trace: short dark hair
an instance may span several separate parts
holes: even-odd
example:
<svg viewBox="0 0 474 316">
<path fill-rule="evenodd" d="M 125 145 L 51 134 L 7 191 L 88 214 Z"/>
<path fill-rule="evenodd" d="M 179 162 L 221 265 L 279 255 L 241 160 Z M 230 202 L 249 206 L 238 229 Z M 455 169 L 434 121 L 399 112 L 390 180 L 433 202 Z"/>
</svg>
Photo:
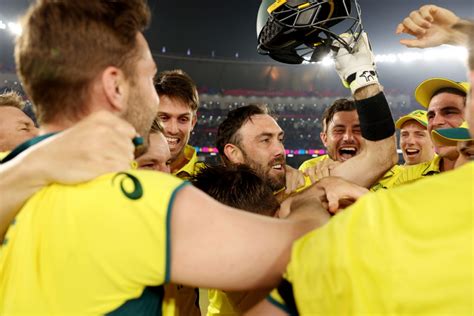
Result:
<svg viewBox="0 0 474 316">
<path fill-rule="evenodd" d="M 466 92 L 463 91 L 455 88 L 447 87 L 446 88 L 442 88 L 438 90 L 432 95 L 431 99 L 435 97 L 437 95 L 443 93 L 447 93 L 456 95 L 460 96 L 464 98 L 464 107 L 466 104 L 466 96 L 467 96 Z"/>
<path fill-rule="evenodd" d="M 207 166 L 190 179 L 191 183 L 196 187 L 220 202 L 226 205 L 253 213 L 269 216 L 273 216 L 280 206 L 270 187 L 266 184 L 264 180 L 260 177 L 249 167 L 245 165 L 233 165 L 228 167 L 223 165 Z"/>
<path fill-rule="evenodd" d="M 167 96 L 170 98 L 177 98 L 187 104 L 193 112 L 195 114 L 199 106 L 199 96 L 196 85 L 189 75 L 179 69 L 175 69 L 177 70 L 164 71 L 158 74 L 157 78 L 155 80 L 155 88 L 159 96 Z"/>
<path fill-rule="evenodd" d="M 238 133 L 239 129 L 248 121 L 251 120 L 251 116 L 269 114 L 268 108 L 264 105 L 250 104 L 249 105 L 243 106 L 233 110 L 229 111 L 226 118 L 218 127 L 216 139 L 216 146 L 221 156 L 225 163 L 229 162 L 228 158 L 224 155 L 224 148 L 226 144 L 230 144 L 239 145 L 241 140 L 240 136 Z"/>
<path fill-rule="evenodd" d="M 323 114 L 323 131 L 325 132 L 327 131 L 327 127 L 332 120 L 335 114 L 339 112 L 348 112 L 355 111 L 356 109 L 355 103 L 353 100 L 349 99 L 342 98 L 334 101 L 334 103 L 330 106 L 326 108 Z"/>
</svg>

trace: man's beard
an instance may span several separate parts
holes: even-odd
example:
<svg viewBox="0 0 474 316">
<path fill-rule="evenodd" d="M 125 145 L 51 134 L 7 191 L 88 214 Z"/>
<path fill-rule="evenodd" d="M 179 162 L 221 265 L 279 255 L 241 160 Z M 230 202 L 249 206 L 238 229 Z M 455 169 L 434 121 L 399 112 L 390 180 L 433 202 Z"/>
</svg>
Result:
<svg viewBox="0 0 474 316">
<path fill-rule="evenodd" d="M 141 96 L 139 92 L 139 88 L 135 86 L 136 87 L 132 87 L 132 91 L 127 102 L 127 108 L 125 112 L 122 117 L 134 127 L 139 135 L 139 136 L 143 138 L 143 145 L 137 146 L 135 153 L 135 157 L 140 155 L 147 151 L 149 135 L 152 124 L 155 117 L 157 113 L 152 113 L 149 106 L 147 106 L 145 100 Z"/>
<path fill-rule="evenodd" d="M 258 174 L 271 189 L 274 192 L 278 191 L 284 188 L 286 184 L 286 176 L 284 172 L 281 176 L 273 176 L 269 173 L 272 169 L 272 165 L 276 162 L 282 163 L 282 167 L 285 163 L 285 158 L 276 159 L 271 161 L 267 166 L 267 168 L 265 168 L 255 161 L 249 158 L 245 151 L 241 150 L 243 154 L 244 164 L 248 166 Z"/>
</svg>

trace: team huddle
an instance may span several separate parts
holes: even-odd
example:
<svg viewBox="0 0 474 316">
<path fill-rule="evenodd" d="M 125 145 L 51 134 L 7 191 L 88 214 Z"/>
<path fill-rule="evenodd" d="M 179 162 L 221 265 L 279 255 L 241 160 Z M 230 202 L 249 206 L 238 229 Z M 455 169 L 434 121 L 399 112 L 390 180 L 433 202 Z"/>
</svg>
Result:
<svg viewBox="0 0 474 316">
<path fill-rule="evenodd" d="M 337 100 L 323 111 L 321 139 L 328 153 L 306 161 L 296 170 L 285 163 L 284 132 L 265 104 L 249 104 L 230 111 L 218 128 L 216 144 L 223 164 L 210 166 L 199 161 L 196 150 L 188 142 L 198 118 L 199 98 L 196 84 L 184 70 L 159 71 L 143 33 L 152 18 L 145 0 L 104 1 L 37 0 L 22 18 L 22 32 L 15 42 L 16 71 L 34 108 L 39 127 L 23 112 L 24 101 L 15 93 L 0 94 L 0 267 L 0 315 L 351 315 L 421 314 L 464 315 L 473 314 L 474 102 L 471 96 L 474 79 L 474 22 L 461 19 L 448 9 L 426 4 L 402 19 L 395 32 L 412 37 L 399 42 L 407 47 L 428 48 L 445 44 L 467 47 L 469 82 L 430 77 L 413 90 L 421 108 L 394 119 L 377 73 L 368 33 L 345 34 L 326 45 L 334 50 L 335 70 L 353 97 Z M 404 164 L 398 165 L 396 132 L 398 128 Z M 281 7 L 285 1 L 268 1 L 268 13 Z M 272 57 L 279 60 L 290 57 L 277 54 Z M 298 4 L 298 11 L 310 4 Z"/>
</svg>

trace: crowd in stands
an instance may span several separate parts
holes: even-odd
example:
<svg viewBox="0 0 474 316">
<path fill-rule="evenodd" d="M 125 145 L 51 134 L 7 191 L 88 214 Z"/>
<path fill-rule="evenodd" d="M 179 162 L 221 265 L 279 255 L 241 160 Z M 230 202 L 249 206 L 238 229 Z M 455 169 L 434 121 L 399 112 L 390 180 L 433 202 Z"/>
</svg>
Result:
<svg viewBox="0 0 474 316">
<path fill-rule="evenodd" d="M 320 120 L 324 111 L 337 97 L 316 99 L 315 104 L 281 103 L 269 103 L 267 104 L 272 113 L 276 118 L 278 123 L 285 132 L 285 147 L 289 149 L 320 149 L 324 147 L 319 136 L 322 128 L 322 123 Z M 228 111 L 253 102 L 250 98 L 246 101 L 240 102 L 227 103 L 223 97 L 221 102 L 202 102 L 198 111 L 198 122 L 192 133 L 191 139 L 191 143 L 200 147 L 214 147 L 217 128 L 226 117 Z M 410 97 L 405 95 L 393 96 L 388 97 L 394 120 L 420 107 Z"/>
</svg>

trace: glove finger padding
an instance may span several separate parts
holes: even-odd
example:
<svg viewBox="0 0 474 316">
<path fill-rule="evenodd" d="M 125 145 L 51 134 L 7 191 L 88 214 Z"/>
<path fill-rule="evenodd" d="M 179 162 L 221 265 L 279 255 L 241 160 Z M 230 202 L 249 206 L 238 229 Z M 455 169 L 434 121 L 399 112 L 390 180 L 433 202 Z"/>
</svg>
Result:
<svg viewBox="0 0 474 316">
<path fill-rule="evenodd" d="M 363 32 L 356 43 L 354 44 L 354 37 L 350 34 L 342 34 L 341 36 L 348 44 L 350 46 L 354 45 L 353 50 L 350 52 L 338 41 L 333 41 L 333 46 L 338 47 L 339 48 L 335 56 L 335 62 L 336 70 L 344 85 L 345 86 L 351 88 L 352 93 L 361 88 L 372 84 L 376 84 L 379 82 L 375 67 L 375 58 L 373 53 L 366 33 Z"/>
</svg>

